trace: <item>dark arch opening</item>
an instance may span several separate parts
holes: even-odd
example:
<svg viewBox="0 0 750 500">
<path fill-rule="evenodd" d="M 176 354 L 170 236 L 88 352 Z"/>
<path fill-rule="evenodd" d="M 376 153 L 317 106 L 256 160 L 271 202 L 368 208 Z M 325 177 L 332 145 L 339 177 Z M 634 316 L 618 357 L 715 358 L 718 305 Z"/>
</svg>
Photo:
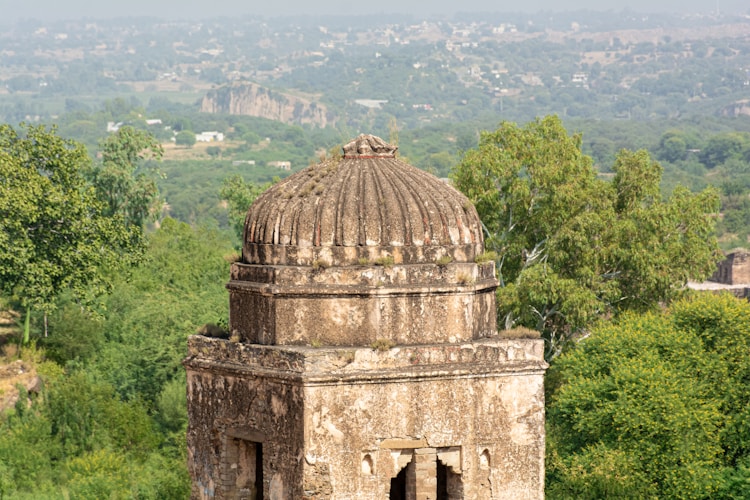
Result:
<svg viewBox="0 0 750 500">
<path fill-rule="evenodd" d="M 438 460 L 437 463 L 437 500 L 449 500 L 447 488 L 447 478 L 448 468 L 442 462 Z"/>
<path fill-rule="evenodd" d="M 391 479 L 390 491 L 389 500 L 406 500 L 406 473 L 407 467 L 404 467 L 398 474 L 397 476 Z"/>
<path fill-rule="evenodd" d="M 436 469 L 437 483 L 436 500 L 455 500 L 463 498 L 463 487 L 461 475 L 456 473 L 446 465 L 439 460 L 438 460 Z"/>
</svg>

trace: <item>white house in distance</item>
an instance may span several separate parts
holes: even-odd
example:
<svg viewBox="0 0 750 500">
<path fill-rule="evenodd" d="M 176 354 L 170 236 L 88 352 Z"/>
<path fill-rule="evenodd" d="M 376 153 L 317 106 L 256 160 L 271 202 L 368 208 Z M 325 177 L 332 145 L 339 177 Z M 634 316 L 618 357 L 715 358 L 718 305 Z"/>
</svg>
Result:
<svg viewBox="0 0 750 500">
<path fill-rule="evenodd" d="M 278 168 L 283 170 L 290 171 L 291 169 L 291 162 L 289 161 L 270 161 L 265 164 L 268 166 Z"/>
<path fill-rule="evenodd" d="M 224 134 L 220 132 L 216 131 L 205 131 L 195 135 L 197 142 L 220 142 L 224 141 Z"/>
</svg>

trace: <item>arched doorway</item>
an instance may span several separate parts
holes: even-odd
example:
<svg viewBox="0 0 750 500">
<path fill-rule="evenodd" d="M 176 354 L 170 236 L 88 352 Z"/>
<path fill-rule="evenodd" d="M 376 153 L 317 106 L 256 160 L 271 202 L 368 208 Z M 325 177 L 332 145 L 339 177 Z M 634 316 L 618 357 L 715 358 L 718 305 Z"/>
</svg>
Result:
<svg viewBox="0 0 750 500">
<path fill-rule="evenodd" d="M 454 472 L 451 467 L 450 467 L 439 460 L 437 462 L 436 474 L 437 478 L 437 500 L 459 500 L 463 499 L 463 489 L 462 476 Z"/>
<path fill-rule="evenodd" d="M 389 500 L 406 500 L 406 477 L 408 465 L 397 474 L 397 476 L 391 479 Z"/>
</svg>

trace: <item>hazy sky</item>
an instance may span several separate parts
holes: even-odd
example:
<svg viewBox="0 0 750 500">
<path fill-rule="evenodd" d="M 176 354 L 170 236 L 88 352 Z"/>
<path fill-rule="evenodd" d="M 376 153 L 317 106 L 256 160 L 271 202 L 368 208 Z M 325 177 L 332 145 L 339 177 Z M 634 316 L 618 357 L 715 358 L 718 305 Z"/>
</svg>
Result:
<svg viewBox="0 0 750 500">
<path fill-rule="evenodd" d="M 302 14 L 343 14 L 350 15 L 386 13 L 398 13 L 434 15 L 450 14 L 458 12 L 517 12 L 560 11 L 586 9 L 603 11 L 629 9 L 640 12 L 694 12 L 706 13 L 715 11 L 718 5 L 720 11 L 727 13 L 746 13 L 750 11 L 750 3 L 746 0 L 532 0 L 372 0 L 368 2 L 356 0 L 139 0 L 109 1 L 105 0 L 0 0 L 0 22 L 31 18 L 46 20 L 87 18 L 106 18 L 128 16 L 152 16 L 181 19 L 186 18 L 196 19 L 223 16 L 239 17 L 255 14 L 270 16 Z"/>
</svg>

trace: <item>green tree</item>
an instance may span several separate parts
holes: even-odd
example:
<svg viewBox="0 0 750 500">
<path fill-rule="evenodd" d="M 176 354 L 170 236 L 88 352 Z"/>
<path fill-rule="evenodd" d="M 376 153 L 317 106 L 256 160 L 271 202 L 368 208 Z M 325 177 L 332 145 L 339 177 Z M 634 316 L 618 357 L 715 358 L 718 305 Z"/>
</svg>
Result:
<svg viewBox="0 0 750 500">
<path fill-rule="evenodd" d="M 113 270 L 124 267 L 138 259 L 142 249 L 139 240 L 120 215 L 111 215 L 82 175 L 90 166 L 90 160 L 83 145 L 57 136 L 55 130 L 42 127 L 21 127 L 20 133 L 8 125 L 1 125 L 0 130 L 0 291 L 17 296 L 23 308 L 48 312 L 54 309 L 56 296 L 67 289 L 77 301 L 86 303 L 110 289 Z"/>
<path fill-rule="evenodd" d="M 546 117 L 521 128 L 512 123 L 503 123 L 496 132 L 482 132 L 478 148 L 468 151 L 453 172 L 455 184 L 475 205 L 487 231 L 486 246 L 498 254 L 497 269 L 501 285 L 498 290 L 498 310 L 500 323 L 506 326 L 522 325 L 540 330 L 547 341 L 547 357 L 553 358 L 571 341 L 604 315 L 630 309 L 646 309 L 677 296 L 688 278 L 704 278 L 711 272 L 718 258 L 718 248 L 713 234 L 714 220 L 712 216 L 718 209 L 718 198 L 712 190 L 693 195 L 684 189 L 676 189 L 669 200 L 662 200 L 660 191 L 661 167 L 650 159 L 645 151 L 619 153 L 614 166 L 615 178 L 611 183 L 598 179 L 590 157 L 581 153 L 581 135 L 569 136 L 558 117 Z"/>
<path fill-rule="evenodd" d="M 677 131 L 669 131 L 664 134 L 660 140 L 659 149 L 659 157 L 664 160 L 673 163 L 685 159 L 687 152 L 687 144 L 683 136 L 684 135 Z"/>
<path fill-rule="evenodd" d="M 90 170 L 89 174 L 90 180 L 96 189 L 97 195 L 106 205 L 106 214 L 110 216 L 121 215 L 127 223 L 140 229 L 146 220 L 157 213 L 159 206 L 158 190 L 154 178 L 146 172 L 143 163 L 150 159 L 160 160 L 163 153 L 161 145 L 149 132 L 125 126 L 101 142 L 101 163 Z"/>
<path fill-rule="evenodd" d="M 710 138 L 705 146 L 701 151 L 699 157 L 702 163 L 708 168 L 713 168 L 723 163 L 728 159 L 735 155 L 740 154 L 749 142 L 748 135 L 742 133 L 733 132 L 718 134 Z"/>
<path fill-rule="evenodd" d="M 224 179 L 220 193 L 221 198 L 227 201 L 229 205 L 229 221 L 238 238 L 242 238 L 247 211 L 254 200 L 270 186 L 270 184 L 259 185 L 252 182 L 247 182 L 239 173 Z"/>
<path fill-rule="evenodd" d="M 595 331 L 585 340 L 556 360 L 548 373 L 548 444 L 547 493 L 549 498 L 677 498 L 695 499 L 747 498 L 750 493 L 750 439 L 747 378 L 750 374 L 750 305 L 729 295 L 699 294 L 691 298 L 678 301 L 665 313 L 625 314 L 617 321 Z"/>
<path fill-rule="evenodd" d="M 56 308 L 49 316 L 49 337 L 42 339 L 41 345 L 44 349 L 46 359 L 54 361 L 64 367 L 68 361 L 75 360 L 85 362 L 96 354 L 101 347 L 104 341 L 103 323 L 102 318 L 97 315 L 93 315 L 82 309 L 65 294 L 57 300 Z"/>
<path fill-rule="evenodd" d="M 226 320 L 227 297 L 225 286 L 229 271 L 228 261 L 234 252 L 228 234 L 204 228 L 194 228 L 167 217 L 162 223 L 160 229 L 148 235 L 148 247 L 141 265 L 128 276 L 121 276 L 115 281 L 113 293 L 105 301 L 107 316 L 104 326 L 106 341 L 88 369 L 99 374 L 99 379 L 108 381 L 122 397 L 129 399 L 143 399 L 152 408 L 158 401 L 166 383 L 184 374 L 181 363 L 184 356 L 187 336 L 196 332 L 201 325 Z"/>
<path fill-rule="evenodd" d="M 183 130 L 178 133 L 175 137 L 175 144 L 179 146 L 184 146 L 189 148 L 195 145 L 196 141 L 195 134 L 191 131 L 187 130 Z"/>
</svg>

